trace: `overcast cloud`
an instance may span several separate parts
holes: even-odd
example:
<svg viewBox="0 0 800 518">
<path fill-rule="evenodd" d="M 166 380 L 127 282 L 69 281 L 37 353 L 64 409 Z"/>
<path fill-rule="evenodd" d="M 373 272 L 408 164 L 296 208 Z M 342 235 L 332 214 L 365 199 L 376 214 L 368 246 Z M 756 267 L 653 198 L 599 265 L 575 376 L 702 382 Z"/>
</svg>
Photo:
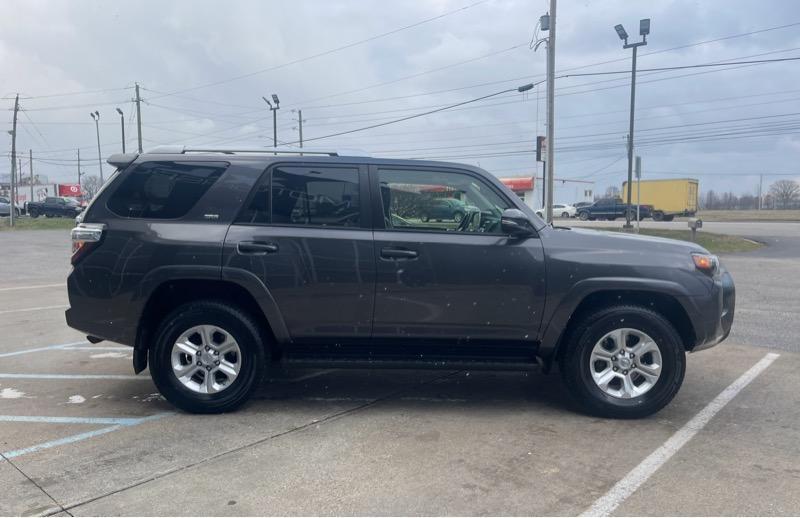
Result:
<svg viewBox="0 0 800 518">
<path fill-rule="evenodd" d="M 0 20 L 0 94 L 5 98 L 7 130 L 11 128 L 11 95 L 22 95 L 18 150 L 33 149 L 35 170 L 55 181 L 76 180 L 76 149 L 80 146 L 84 172 L 97 174 L 96 130 L 88 112 L 100 110 L 103 155 L 121 150 L 118 106 L 125 112 L 128 150 L 135 149 L 136 131 L 131 119 L 134 81 L 142 85 L 144 148 L 173 143 L 252 147 L 271 144 L 273 122 L 261 95 L 279 94 L 278 137 L 283 143 L 297 140 L 295 109 L 303 109 L 305 138 L 309 139 L 377 123 L 542 79 L 545 71 L 544 46 L 535 52 L 527 47 L 539 16 L 548 9 L 545 0 L 490 0 L 430 22 L 333 53 L 275 69 L 280 65 L 386 32 L 473 4 L 476 0 L 384 1 L 132 1 L 4 1 L 4 15 Z M 697 176 L 702 189 L 755 192 L 759 174 L 794 174 L 800 145 L 800 61 L 743 67 L 640 73 L 637 94 L 637 140 L 646 178 Z M 640 51 L 640 69 L 733 60 L 800 56 L 800 25 L 663 52 L 674 47 L 800 22 L 800 3 L 792 1 L 561 0 L 558 15 L 557 69 L 578 73 L 630 69 L 630 51 L 624 51 L 612 27 L 619 22 L 636 35 L 640 17 L 653 19 L 649 44 Z M 378 156 L 431 157 L 477 164 L 502 177 L 529 175 L 538 167 L 532 154 L 536 134 L 544 134 L 544 87 L 525 94 L 506 94 L 480 103 L 368 131 L 308 143 L 315 148 L 358 149 Z M 624 179 L 629 87 L 628 75 L 560 78 L 557 82 L 556 178 L 595 180 L 595 193 Z M 568 183 L 558 187 L 557 201 L 573 201 L 588 185 Z M 212 86 L 198 87 L 245 75 L 249 76 Z M 10 150 L 10 138 L 4 131 L 6 151 Z M 83 91 L 92 93 L 39 97 Z M 0 173 L 9 171 L 6 159 Z"/>
</svg>

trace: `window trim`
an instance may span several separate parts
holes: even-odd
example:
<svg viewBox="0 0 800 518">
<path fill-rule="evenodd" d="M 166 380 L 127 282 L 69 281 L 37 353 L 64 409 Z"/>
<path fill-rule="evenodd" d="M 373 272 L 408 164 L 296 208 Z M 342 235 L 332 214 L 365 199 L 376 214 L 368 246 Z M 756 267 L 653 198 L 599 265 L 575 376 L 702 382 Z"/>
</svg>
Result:
<svg viewBox="0 0 800 518">
<path fill-rule="evenodd" d="M 321 229 L 327 230 L 368 231 L 373 230 L 369 209 L 372 206 L 367 172 L 367 168 L 362 164 L 350 163 L 338 163 L 289 161 L 287 162 L 276 162 L 269 164 L 254 183 L 244 202 L 233 220 L 233 225 L 244 226 Z M 272 175 L 275 169 L 280 167 L 311 167 L 333 169 L 348 169 L 357 171 L 359 188 L 360 205 L 359 226 L 336 226 L 277 223 L 272 223 Z M 264 223 L 241 221 L 240 219 L 256 195 L 259 187 L 265 179 L 267 181 L 269 197 L 268 202 L 269 211 L 268 222 Z"/>
<path fill-rule="evenodd" d="M 481 175 L 469 170 L 452 167 L 446 167 L 424 166 L 411 164 L 405 165 L 389 165 L 373 164 L 369 167 L 371 191 L 378 202 L 373 204 L 373 224 L 375 229 L 387 232 L 438 234 L 454 236 L 497 236 L 508 237 L 508 234 L 501 232 L 461 232 L 433 229 L 411 229 L 387 228 L 384 221 L 383 200 L 380 190 L 380 170 L 397 171 L 418 171 L 466 174 L 486 186 L 500 198 L 508 204 L 510 208 L 519 208 L 509 197 Z"/>
<path fill-rule="evenodd" d="M 117 218 L 133 221 L 141 220 L 146 221 L 164 221 L 169 222 L 180 221 L 186 218 L 190 215 L 205 196 L 207 196 L 217 182 L 223 178 L 232 165 L 231 162 L 222 160 L 200 160 L 196 158 L 189 160 L 185 160 L 167 159 L 163 158 L 161 159 L 147 160 L 139 162 L 133 163 L 124 171 L 124 175 L 118 177 L 113 190 L 109 192 L 104 201 L 103 208 L 110 214 Z M 140 166 L 151 163 L 157 163 L 159 162 L 169 162 L 177 164 L 186 163 L 217 165 L 223 165 L 222 172 L 212 185 L 202 194 L 186 212 L 180 216 L 172 218 L 134 217 L 119 214 L 109 206 L 111 200 L 124 183 Z M 117 170 L 94 196 L 97 197 L 110 185 L 113 178 L 121 170 Z"/>
</svg>

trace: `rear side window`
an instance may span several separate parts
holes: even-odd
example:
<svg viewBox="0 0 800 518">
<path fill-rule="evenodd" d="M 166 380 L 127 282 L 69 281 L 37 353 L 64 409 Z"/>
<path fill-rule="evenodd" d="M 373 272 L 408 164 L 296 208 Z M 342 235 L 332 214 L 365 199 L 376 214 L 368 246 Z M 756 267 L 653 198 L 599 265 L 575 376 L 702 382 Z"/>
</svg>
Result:
<svg viewBox="0 0 800 518">
<path fill-rule="evenodd" d="M 318 226 L 343 227 L 358 227 L 361 223 L 361 206 L 358 168 L 331 167 L 280 166 L 275 169 L 259 183 L 249 204 L 237 221 L 243 223 Z"/>
<path fill-rule="evenodd" d="M 223 173 L 229 164 L 225 163 L 191 162 L 163 162 L 159 161 L 140 164 L 124 178 L 107 203 L 108 209 L 121 217 L 151 219 L 173 219 L 182 217 L 189 211 Z"/>
</svg>

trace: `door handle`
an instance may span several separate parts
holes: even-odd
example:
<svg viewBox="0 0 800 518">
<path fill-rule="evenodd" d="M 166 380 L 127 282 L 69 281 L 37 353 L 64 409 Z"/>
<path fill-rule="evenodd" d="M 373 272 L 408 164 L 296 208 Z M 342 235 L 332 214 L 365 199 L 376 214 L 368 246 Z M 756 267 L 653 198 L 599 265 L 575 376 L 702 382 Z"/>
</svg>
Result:
<svg viewBox="0 0 800 518">
<path fill-rule="evenodd" d="M 279 248 L 277 244 L 273 243 L 254 241 L 242 241 L 237 244 L 237 253 L 244 255 L 264 255 L 277 252 Z"/>
<path fill-rule="evenodd" d="M 419 255 L 417 251 L 401 248 L 383 247 L 380 254 L 382 258 L 387 259 L 416 259 Z"/>
</svg>

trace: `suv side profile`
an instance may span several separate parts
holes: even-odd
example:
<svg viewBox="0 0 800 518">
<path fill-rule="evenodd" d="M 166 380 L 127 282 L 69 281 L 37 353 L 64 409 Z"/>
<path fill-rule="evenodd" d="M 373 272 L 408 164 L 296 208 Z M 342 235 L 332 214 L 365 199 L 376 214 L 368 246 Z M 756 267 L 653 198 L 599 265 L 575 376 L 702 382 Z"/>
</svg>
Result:
<svg viewBox="0 0 800 518">
<path fill-rule="evenodd" d="M 270 361 L 294 362 L 306 365 L 528 369 L 557 367 L 577 401 L 591 414 L 627 418 L 642 417 L 660 410 L 675 396 L 684 378 L 685 355 L 724 341 L 732 326 L 735 296 L 733 281 L 716 257 L 694 243 L 549 226 L 496 178 L 480 168 L 450 163 L 340 156 L 335 153 L 195 150 L 180 147 L 110 157 L 117 171 L 98 193 L 74 230 L 67 324 L 86 333 L 90 341 L 108 340 L 132 346 L 135 373 L 147 368 L 161 393 L 177 407 L 194 413 L 230 412 L 251 397 Z M 423 221 L 426 207 L 444 192 L 468 208 L 460 221 Z"/>
</svg>

